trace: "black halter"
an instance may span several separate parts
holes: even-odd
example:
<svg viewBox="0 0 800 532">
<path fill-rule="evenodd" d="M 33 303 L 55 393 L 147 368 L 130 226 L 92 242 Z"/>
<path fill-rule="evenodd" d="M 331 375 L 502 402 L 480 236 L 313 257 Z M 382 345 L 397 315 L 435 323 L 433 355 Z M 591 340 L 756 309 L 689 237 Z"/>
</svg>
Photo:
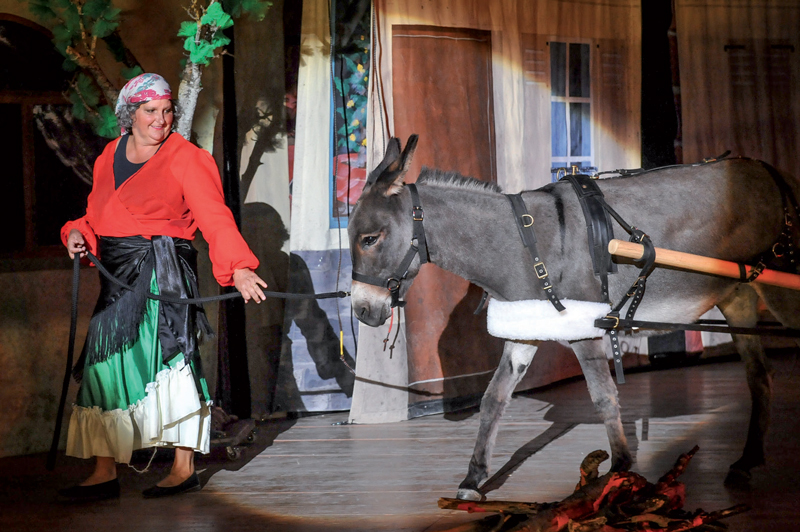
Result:
<svg viewBox="0 0 800 532">
<path fill-rule="evenodd" d="M 423 223 L 424 213 L 415 184 L 408 184 L 407 187 L 410 193 L 412 201 L 412 208 L 413 232 L 409 249 L 395 272 L 385 279 L 374 276 L 359 273 L 354 270 L 351 275 L 353 280 L 376 286 L 388 288 L 392 297 L 391 307 L 404 307 L 407 302 L 399 300 L 399 291 L 402 280 L 407 277 L 409 268 L 415 256 L 419 255 L 421 264 L 429 263 L 429 252 L 426 240 Z"/>
</svg>

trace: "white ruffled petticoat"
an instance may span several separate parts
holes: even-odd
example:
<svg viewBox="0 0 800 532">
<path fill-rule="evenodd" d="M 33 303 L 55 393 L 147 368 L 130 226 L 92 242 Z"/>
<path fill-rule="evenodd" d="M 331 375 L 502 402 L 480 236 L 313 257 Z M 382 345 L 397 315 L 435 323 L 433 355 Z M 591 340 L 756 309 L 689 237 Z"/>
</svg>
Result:
<svg viewBox="0 0 800 532">
<path fill-rule="evenodd" d="M 125 410 L 102 411 L 99 407 L 81 407 L 74 404 L 69 426 L 66 455 L 81 458 L 89 458 L 95 456 L 113 456 L 118 463 L 129 463 L 134 450 L 156 446 L 173 447 L 187 447 L 204 454 L 209 452 L 211 419 L 210 412 L 212 401 L 201 402 L 191 368 L 181 360 L 176 367 L 158 372 L 154 382 L 147 384 L 145 397 Z"/>
</svg>

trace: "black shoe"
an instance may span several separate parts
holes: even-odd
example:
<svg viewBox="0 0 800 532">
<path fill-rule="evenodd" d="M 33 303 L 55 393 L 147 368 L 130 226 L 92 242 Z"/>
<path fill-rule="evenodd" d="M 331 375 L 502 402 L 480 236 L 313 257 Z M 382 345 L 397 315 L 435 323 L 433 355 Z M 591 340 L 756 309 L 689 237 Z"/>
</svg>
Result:
<svg viewBox="0 0 800 532">
<path fill-rule="evenodd" d="M 144 498 L 157 498 L 200 490 L 201 488 L 200 481 L 195 471 L 190 477 L 177 486 L 169 487 L 161 487 L 157 485 L 147 489 L 142 492 Z"/>
<path fill-rule="evenodd" d="M 78 485 L 63 489 L 58 490 L 58 495 L 63 498 L 73 501 L 83 501 L 100 500 L 120 497 L 120 487 L 118 479 L 113 480 L 97 484 L 85 486 Z"/>
</svg>

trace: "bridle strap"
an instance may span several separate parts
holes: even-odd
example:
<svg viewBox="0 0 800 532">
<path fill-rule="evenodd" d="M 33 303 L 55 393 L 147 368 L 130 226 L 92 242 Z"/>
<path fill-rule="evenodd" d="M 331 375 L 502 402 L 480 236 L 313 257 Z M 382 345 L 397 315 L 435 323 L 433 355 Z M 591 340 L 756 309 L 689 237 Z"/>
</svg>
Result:
<svg viewBox="0 0 800 532">
<path fill-rule="evenodd" d="M 392 298 L 391 307 L 404 307 L 406 302 L 400 300 L 399 294 L 401 282 L 407 277 L 409 268 L 415 257 L 419 255 L 421 265 L 430 262 L 430 256 L 423 224 L 424 213 L 416 186 L 412 183 L 407 185 L 412 201 L 412 239 L 408 250 L 395 272 L 385 279 L 375 276 L 359 273 L 354 270 L 351 278 L 356 281 L 388 289 Z"/>
<path fill-rule="evenodd" d="M 420 259 L 420 263 L 423 264 L 430 262 L 430 254 L 423 225 L 424 213 L 415 183 L 407 185 L 412 201 L 412 215 L 413 225 L 412 248 L 413 246 L 413 241 L 416 241 L 419 252 Z"/>
<path fill-rule="evenodd" d="M 385 279 L 373 276 L 363 274 L 353 271 L 351 279 L 373 285 L 388 288 L 392 297 L 391 307 L 404 307 L 407 302 L 399 300 L 399 291 L 401 282 L 407 275 L 408 269 L 414 258 L 419 252 L 419 248 L 412 243 L 396 272 Z"/>
</svg>

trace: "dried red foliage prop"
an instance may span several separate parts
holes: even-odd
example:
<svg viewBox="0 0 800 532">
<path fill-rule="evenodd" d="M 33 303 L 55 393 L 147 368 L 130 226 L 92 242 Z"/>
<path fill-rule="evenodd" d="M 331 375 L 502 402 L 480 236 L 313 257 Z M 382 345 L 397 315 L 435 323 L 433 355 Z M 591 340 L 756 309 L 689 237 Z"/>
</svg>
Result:
<svg viewBox="0 0 800 532">
<path fill-rule="evenodd" d="M 685 485 L 676 479 L 685 471 L 698 446 L 678 458 L 674 466 L 653 485 L 643 477 L 633 472 L 610 472 L 600 477 L 598 466 L 609 457 L 602 449 L 591 453 L 583 460 L 580 470 L 581 477 L 574 493 L 560 502 L 550 503 L 532 503 L 501 501 L 474 502 L 443 498 L 439 500 L 439 508 L 456 509 L 471 512 L 492 512 L 501 514 L 501 520 L 482 520 L 457 528 L 458 532 L 562 532 L 676 532 L 690 530 L 709 532 L 728 529 L 719 520 L 749 510 L 745 505 L 738 505 L 721 511 L 708 513 L 698 510 L 693 513 L 682 510 L 686 496 Z"/>
</svg>

